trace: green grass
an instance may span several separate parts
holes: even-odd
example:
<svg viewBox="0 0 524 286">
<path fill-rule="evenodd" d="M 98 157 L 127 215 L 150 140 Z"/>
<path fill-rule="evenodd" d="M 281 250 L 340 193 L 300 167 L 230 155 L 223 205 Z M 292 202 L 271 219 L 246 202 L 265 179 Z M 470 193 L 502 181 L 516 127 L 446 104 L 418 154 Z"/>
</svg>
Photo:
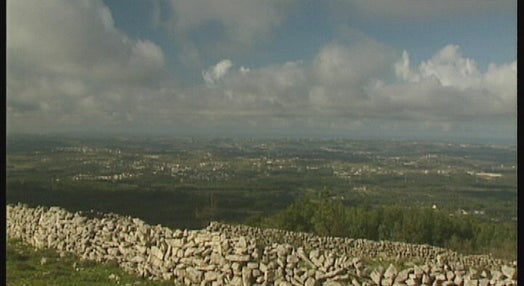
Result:
<svg viewBox="0 0 524 286">
<path fill-rule="evenodd" d="M 71 254 L 66 255 L 62 257 L 55 251 L 50 249 L 36 249 L 17 240 L 8 239 L 6 247 L 6 285 L 10 286 L 21 285 L 35 286 L 42 285 L 72 285 L 144 285 L 148 286 L 157 285 L 175 285 L 173 281 L 151 281 L 125 272 L 114 262 L 97 263 L 92 261 L 82 260 Z M 116 275 L 119 279 L 110 279 L 111 274 Z M 41 262 L 45 259 L 45 263 Z"/>
</svg>

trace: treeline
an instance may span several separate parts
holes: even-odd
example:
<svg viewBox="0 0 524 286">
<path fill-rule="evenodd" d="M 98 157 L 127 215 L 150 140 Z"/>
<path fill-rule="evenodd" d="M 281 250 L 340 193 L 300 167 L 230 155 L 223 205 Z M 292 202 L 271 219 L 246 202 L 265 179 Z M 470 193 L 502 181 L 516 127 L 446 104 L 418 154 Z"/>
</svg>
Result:
<svg viewBox="0 0 524 286">
<path fill-rule="evenodd" d="M 358 207 L 345 206 L 343 202 L 327 199 L 315 200 L 309 199 L 296 202 L 284 210 L 269 217 L 258 216 L 249 218 L 246 223 L 253 226 L 283 229 L 293 231 L 308 232 L 323 236 L 333 236 L 395 241 L 422 244 L 427 244 L 444 247 L 466 254 L 485 254 L 490 253 L 497 257 L 509 259 L 516 259 L 517 251 L 517 224 L 508 222 L 502 223 L 482 221 L 470 216 L 455 216 L 445 211 L 428 208 L 390 206 L 372 207 L 368 206 Z"/>
</svg>

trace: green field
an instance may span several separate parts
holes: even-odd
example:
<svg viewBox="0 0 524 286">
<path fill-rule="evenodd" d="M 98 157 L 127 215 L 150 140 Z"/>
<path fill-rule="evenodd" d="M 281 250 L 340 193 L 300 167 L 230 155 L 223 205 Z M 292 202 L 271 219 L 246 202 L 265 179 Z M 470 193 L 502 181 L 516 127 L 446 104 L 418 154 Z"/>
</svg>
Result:
<svg viewBox="0 0 524 286">
<path fill-rule="evenodd" d="M 171 281 L 152 281 L 126 273 L 114 262 L 99 263 L 90 261 L 80 260 L 79 258 L 69 254 L 61 256 L 56 251 L 47 249 L 37 250 L 17 240 L 8 240 L 6 247 L 6 285 L 13 286 L 32 285 L 30 286 L 49 285 L 59 286 L 86 285 L 142 285 L 146 286 L 161 285 L 176 285 Z"/>
</svg>

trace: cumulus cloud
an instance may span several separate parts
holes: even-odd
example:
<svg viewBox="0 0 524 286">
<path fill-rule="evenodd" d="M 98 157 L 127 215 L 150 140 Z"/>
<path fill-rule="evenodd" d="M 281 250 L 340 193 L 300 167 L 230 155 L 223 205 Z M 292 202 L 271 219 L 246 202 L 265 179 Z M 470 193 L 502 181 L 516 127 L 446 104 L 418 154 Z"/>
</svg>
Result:
<svg viewBox="0 0 524 286">
<path fill-rule="evenodd" d="M 482 71 L 474 59 L 465 56 L 458 45 L 445 45 L 431 57 L 417 63 L 411 62 L 409 50 L 401 53 L 365 35 L 350 38 L 345 41 L 338 39 L 324 45 L 310 58 L 245 68 L 239 58 L 222 56 L 210 67 L 192 67 L 201 73 L 201 83 L 190 86 L 180 86 L 170 83 L 177 78 L 165 78 L 166 57 L 162 48 L 150 40 L 133 38 L 116 28 L 109 9 L 100 1 L 66 0 L 27 2 L 20 0 L 8 0 L 7 5 L 7 53 L 8 59 L 7 92 L 8 125 L 15 130 L 58 130 L 62 128 L 77 129 L 85 127 L 148 130 L 204 128 L 208 130 L 278 128 L 319 130 L 324 129 L 355 130 L 369 126 L 383 130 L 404 126 L 452 130 L 458 123 L 492 119 L 514 122 L 517 93 L 516 62 L 492 64 Z M 274 1 L 173 1 L 169 2 L 175 12 L 173 27 L 188 40 L 180 45 L 197 43 L 190 36 L 206 25 L 219 23 L 224 32 L 217 41 L 242 46 L 264 34 L 269 35 L 283 21 L 280 6 Z M 208 9 L 198 10 L 195 5 L 209 4 Z M 259 15 L 270 16 L 263 20 Z"/>
<path fill-rule="evenodd" d="M 190 98 L 198 98 L 200 115 L 212 118 L 285 118 L 291 122 L 316 122 L 317 126 L 362 126 L 362 122 L 379 120 L 417 122 L 420 128 L 438 128 L 442 130 L 449 130 L 460 122 L 465 121 L 493 119 L 514 120 L 516 99 L 516 62 L 503 65 L 491 65 L 485 73 L 479 70 L 474 60 L 463 56 L 458 45 L 448 45 L 439 50 L 435 55 L 414 67 L 409 58 L 409 54 L 406 50 L 397 58 L 392 57 L 392 50 L 374 41 L 365 40 L 357 44 L 349 45 L 330 43 L 323 47 L 310 63 L 292 62 L 255 69 L 233 68 L 231 62 L 223 61 L 205 71 L 206 82 L 215 84 L 212 89 L 197 89 Z"/>
<path fill-rule="evenodd" d="M 463 57 L 457 45 L 447 45 L 437 52 L 431 59 L 421 62 L 417 69 L 413 70 L 411 66 L 408 53 L 404 51 L 401 57 L 394 65 L 396 75 L 399 81 L 391 84 L 384 84 L 372 90 L 374 107 L 383 106 L 377 111 L 397 111 L 398 116 L 409 119 L 445 120 L 450 121 L 495 118 L 515 118 L 515 111 L 517 90 L 516 61 L 511 63 L 499 66 L 493 64 L 483 73 L 477 67 L 476 62 L 472 59 Z"/>
<path fill-rule="evenodd" d="M 131 82 L 135 80 L 151 79 L 159 75 L 164 65 L 164 55 L 160 47 L 148 40 L 131 39 L 115 27 L 110 10 L 100 1 L 39 1 L 35 2 L 19 1 L 8 1 L 7 6 L 7 50 L 10 64 L 16 65 L 15 69 L 20 68 L 37 72 L 47 72 L 72 75 L 99 80 L 125 80 Z"/>
<path fill-rule="evenodd" d="M 216 65 L 211 67 L 201 73 L 206 84 L 213 84 L 215 83 L 223 77 L 229 70 L 233 65 L 233 63 L 228 59 L 224 59 L 216 64 Z"/>
<path fill-rule="evenodd" d="M 38 129 L 46 122 L 56 126 L 63 125 L 92 123 L 100 120 L 108 109 L 125 109 L 134 93 L 129 91 L 140 86 L 154 86 L 165 74 L 165 57 L 161 47 L 146 39 L 133 39 L 115 27 L 111 12 L 102 1 L 68 1 L 64 0 L 50 1 L 29 1 L 15 0 L 7 2 L 7 56 L 8 60 L 7 87 L 7 102 L 11 126 L 27 126 L 34 124 L 31 128 Z M 105 89 L 114 89 L 129 95 L 123 97 L 117 104 L 102 96 Z"/>
</svg>

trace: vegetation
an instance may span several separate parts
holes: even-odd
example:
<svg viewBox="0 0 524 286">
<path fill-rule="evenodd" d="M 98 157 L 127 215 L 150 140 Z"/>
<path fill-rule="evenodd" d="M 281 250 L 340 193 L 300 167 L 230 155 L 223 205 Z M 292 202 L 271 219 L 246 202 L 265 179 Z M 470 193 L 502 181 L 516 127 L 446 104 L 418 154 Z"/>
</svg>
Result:
<svg viewBox="0 0 524 286">
<path fill-rule="evenodd" d="M 110 137 L 12 135 L 7 138 L 7 203 L 21 202 L 30 205 L 59 206 L 71 211 L 98 211 L 138 217 L 150 224 L 161 224 L 168 227 L 193 229 L 205 227 L 212 220 L 241 224 L 248 218 L 249 224 L 312 232 L 320 234 L 427 243 L 473 253 L 491 253 L 502 256 L 515 257 L 517 206 L 516 147 L 502 146 L 422 142 L 301 139 L 276 139 L 268 140 L 238 139 Z M 435 204 L 438 210 L 430 209 Z"/>
<path fill-rule="evenodd" d="M 516 259 L 517 251 L 517 242 L 516 223 L 507 222 L 503 223 L 485 222 L 473 217 L 467 216 L 450 215 L 448 212 L 430 208 L 389 206 L 375 207 L 349 207 L 342 204 L 342 202 L 325 198 L 320 200 L 309 199 L 294 203 L 284 210 L 270 217 L 252 217 L 246 222 L 253 226 L 284 229 L 294 231 L 310 232 L 325 236 L 333 236 L 396 241 L 421 244 L 427 244 L 444 247 L 466 254 L 472 254 L 491 253 L 496 257 L 508 259 Z"/>
<path fill-rule="evenodd" d="M 7 240 L 6 251 L 6 285 L 10 286 L 23 285 L 54 285 L 58 286 L 63 285 L 144 285 L 148 286 L 159 285 L 173 285 L 173 281 L 152 281 L 126 273 L 114 262 L 99 263 L 85 260 L 81 260 L 77 257 L 70 254 L 63 256 L 59 255 L 56 251 L 48 249 L 37 250 L 17 240 Z"/>
</svg>

